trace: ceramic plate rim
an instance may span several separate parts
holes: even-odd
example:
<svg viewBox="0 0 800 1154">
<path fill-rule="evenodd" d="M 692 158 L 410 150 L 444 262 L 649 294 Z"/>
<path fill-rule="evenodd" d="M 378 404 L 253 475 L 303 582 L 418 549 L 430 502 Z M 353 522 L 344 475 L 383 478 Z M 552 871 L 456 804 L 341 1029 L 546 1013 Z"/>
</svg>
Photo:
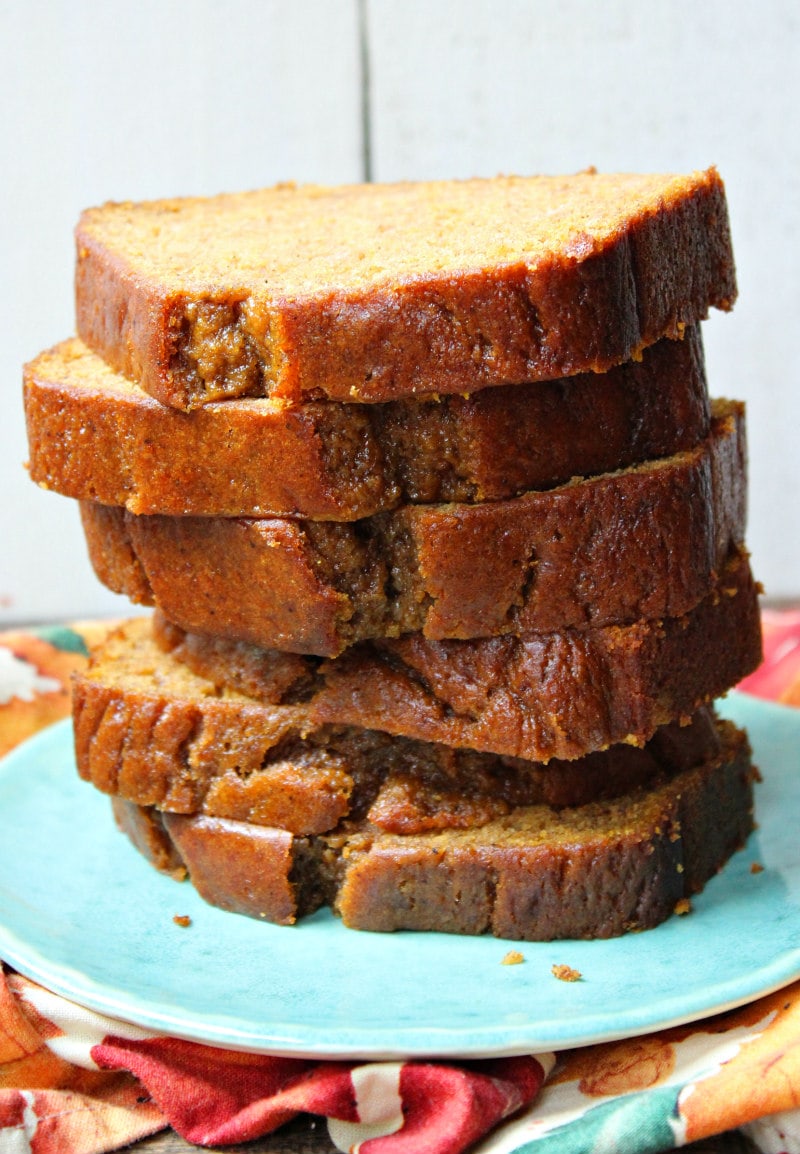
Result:
<svg viewBox="0 0 800 1154">
<path fill-rule="evenodd" d="M 20 939 L 14 930 L 0 922 L 0 956 L 22 973 L 67 998 L 103 1014 L 149 1029 L 203 1043 L 256 1052 L 296 1056 L 381 1059 L 402 1057 L 445 1056 L 483 1057 L 547 1050 L 607 1041 L 684 1023 L 733 1008 L 784 986 L 800 975 L 800 945 L 785 951 L 744 976 L 737 974 L 714 985 L 713 998 L 699 988 L 691 994 L 660 999 L 658 1013 L 642 1013 L 641 1008 L 618 1015 L 618 1020 L 611 1025 L 606 1010 L 584 1015 L 579 1028 L 572 1019 L 523 1025 L 524 1038 L 518 1037 L 518 1028 L 495 1023 L 451 1027 L 403 1024 L 400 1043 L 388 1043 L 386 1028 L 361 1025 L 344 1037 L 341 1025 L 327 1029 L 316 1024 L 312 1033 L 307 1026 L 278 1021 L 257 1025 L 218 1012 L 198 1017 L 189 1007 L 151 1000 L 143 1004 L 132 990 L 99 980 L 83 969 L 47 958 L 38 945 Z M 772 718 L 796 728 L 800 740 L 800 711 L 742 694 L 731 694 L 721 711 L 734 717 L 743 712 L 764 721 Z M 13 773 L 40 748 L 63 740 L 68 721 L 52 726 L 29 739 L 0 762 L 0 774 Z M 608 943 L 575 943 L 582 952 L 596 947 L 613 950 L 620 938 Z M 501 948 L 531 949 L 531 943 L 504 943 L 489 939 Z M 326 914 L 314 915 L 318 922 L 341 926 Z M 385 939 L 388 935 L 369 935 Z"/>
</svg>

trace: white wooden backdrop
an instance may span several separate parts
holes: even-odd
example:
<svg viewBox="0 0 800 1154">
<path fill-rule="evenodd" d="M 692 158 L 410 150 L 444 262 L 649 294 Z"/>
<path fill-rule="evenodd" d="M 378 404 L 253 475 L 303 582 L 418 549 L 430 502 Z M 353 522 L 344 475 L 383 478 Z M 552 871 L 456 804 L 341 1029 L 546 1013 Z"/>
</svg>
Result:
<svg viewBox="0 0 800 1154">
<path fill-rule="evenodd" d="M 593 164 L 604 170 L 678 171 L 717 164 L 728 186 L 741 295 L 733 315 L 713 317 L 705 329 L 712 392 L 748 401 L 751 478 L 749 542 L 758 573 L 772 598 L 800 596 L 800 516 L 798 512 L 800 201 L 800 11 L 795 0 L 661 0 L 323 0 L 0 0 L 0 338 L 1 388 L 0 624 L 127 611 L 127 603 L 102 591 L 89 570 L 73 503 L 32 486 L 22 468 L 26 452 L 20 397 L 20 364 L 72 332 L 72 229 L 81 207 L 101 201 L 252 187 L 287 178 L 325 182 L 571 171 Z"/>
</svg>

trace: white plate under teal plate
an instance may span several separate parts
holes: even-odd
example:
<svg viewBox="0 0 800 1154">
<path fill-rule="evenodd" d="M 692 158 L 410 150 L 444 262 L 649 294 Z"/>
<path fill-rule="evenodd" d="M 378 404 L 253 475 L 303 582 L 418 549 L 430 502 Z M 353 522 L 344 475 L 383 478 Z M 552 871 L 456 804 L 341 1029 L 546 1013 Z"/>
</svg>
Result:
<svg viewBox="0 0 800 1154">
<path fill-rule="evenodd" d="M 693 912 L 648 932 L 600 942 L 513 943 L 524 955 L 524 964 L 501 965 L 510 944 L 494 939 L 405 932 L 382 934 L 348 931 L 325 910 L 291 927 L 278 927 L 222 912 L 203 903 L 192 888 L 155 872 L 114 828 L 108 800 L 76 777 L 68 722 L 40 734 L 0 762 L 0 955 L 21 972 L 76 1002 L 154 1030 L 212 1044 L 283 1054 L 378 1058 L 431 1055 L 476 1057 L 557 1049 L 641 1033 L 737 1006 L 800 976 L 800 712 L 733 694 L 721 711 L 748 728 L 764 781 L 757 787 L 758 832 L 693 902 Z M 554 962 L 580 970 L 583 980 L 566 984 L 551 976 Z M 175 913 L 192 917 L 189 929 L 173 923 Z"/>
</svg>

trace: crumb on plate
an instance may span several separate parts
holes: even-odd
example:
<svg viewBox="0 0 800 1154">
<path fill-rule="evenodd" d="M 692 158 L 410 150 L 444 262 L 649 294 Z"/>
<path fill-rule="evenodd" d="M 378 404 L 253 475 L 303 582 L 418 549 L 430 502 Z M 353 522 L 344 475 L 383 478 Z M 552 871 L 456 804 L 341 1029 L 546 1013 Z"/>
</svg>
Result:
<svg viewBox="0 0 800 1154">
<path fill-rule="evenodd" d="M 524 962 L 524 955 L 520 952 L 516 950 L 509 950 L 502 959 L 501 964 L 506 965 L 516 965 Z"/>
<path fill-rule="evenodd" d="M 564 964 L 554 964 L 552 967 L 552 973 L 558 980 L 566 982 L 574 982 L 582 980 L 582 972 Z"/>
</svg>

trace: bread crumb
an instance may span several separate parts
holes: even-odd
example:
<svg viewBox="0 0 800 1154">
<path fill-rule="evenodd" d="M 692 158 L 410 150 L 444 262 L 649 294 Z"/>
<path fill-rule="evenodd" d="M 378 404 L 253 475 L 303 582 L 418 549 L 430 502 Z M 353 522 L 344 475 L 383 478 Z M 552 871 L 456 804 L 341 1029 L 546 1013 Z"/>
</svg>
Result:
<svg viewBox="0 0 800 1154">
<path fill-rule="evenodd" d="M 764 866 L 760 863 L 755 861 L 750 864 L 750 870 L 751 874 L 757 874 L 764 871 Z"/>
<path fill-rule="evenodd" d="M 192 924 L 192 920 L 190 916 L 186 915 L 179 915 L 175 914 L 172 919 L 175 924 L 182 927 L 187 927 Z"/>
<path fill-rule="evenodd" d="M 687 898 L 681 898 L 676 904 L 674 908 L 674 913 L 680 916 L 690 913 L 692 908 L 690 900 Z"/>
<path fill-rule="evenodd" d="M 516 965 L 524 962 L 524 955 L 520 952 L 516 950 L 511 950 L 501 959 L 501 964 L 506 965 Z"/>
<path fill-rule="evenodd" d="M 558 980 L 568 982 L 574 982 L 582 980 L 582 973 L 564 964 L 553 964 L 551 972 Z"/>
</svg>

